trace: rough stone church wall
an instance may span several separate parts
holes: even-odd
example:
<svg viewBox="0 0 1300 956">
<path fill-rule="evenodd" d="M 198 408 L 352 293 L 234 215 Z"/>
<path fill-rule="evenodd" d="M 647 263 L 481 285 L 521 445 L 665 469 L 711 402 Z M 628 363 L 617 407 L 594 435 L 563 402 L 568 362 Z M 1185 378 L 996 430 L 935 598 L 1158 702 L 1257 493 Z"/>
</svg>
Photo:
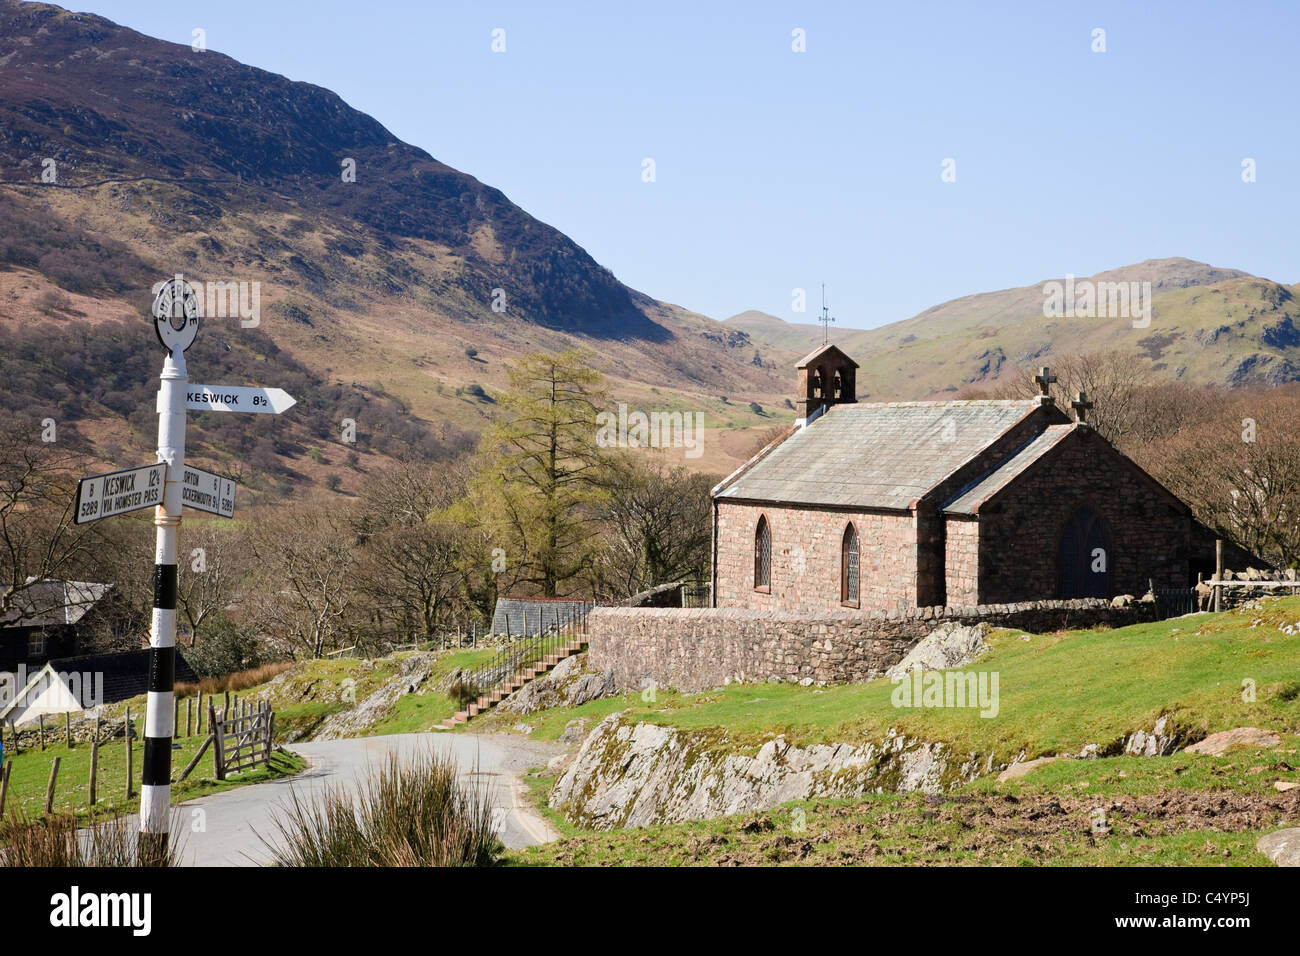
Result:
<svg viewBox="0 0 1300 956">
<path fill-rule="evenodd" d="M 841 571 L 841 541 L 848 522 L 853 520 L 859 536 L 861 608 L 885 609 L 916 605 L 916 532 L 911 515 L 731 503 L 724 500 L 718 501 L 717 550 L 717 607 L 813 613 L 840 605 Z M 771 533 L 771 584 L 769 593 L 754 591 L 754 537 L 760 515 L 767 518 Z"/>
<path fill-rule="evenodd" d="M 744 609 L 685 609 L 595 608 L 588 618 L 591 667 L 612 670 L 617 690 L 642 690 L 648 683 L 695 693 L 732 682 L 846 683 L 873 679 L 901 659 L 909 649 L 945 620 L 968 624 L 980 622 L 1038 633 L 1102 625 L 1116 627 L 1154 619 L 1154 605 L 1136 602 L 1121 608 L 1099 598 L 969 607 L 927 608 L 885 612 L 844 611 L 810 615 L 791 612 Z"/>
<path fill-rule="evenodd" d="M 979 520 L 965 520 L 949 518 L 945 520 L 945 563 L 945 599 L 949 604 L 973 606 L 979 604 Z"/>
<path fill-rule="evenodd" d="M 1112 594 L 1144 594 L 1151 579 L 1160 587 L 1188 587 L 1191 534 L 1191 515 L 1133 464 L 1094 433 L 1084 431 L 1071 436 L 1041 467 L 1022 475 L 992 507 L 980 509 L 979 536 L 981 569 L 978 601 L 985 603 L 1020 601 L 1058 593 L 1058 547 L 1063 526 L 1079 505 L 1088 505 L 1104 518 L 1111 537 L 1109 556 Z"/>
</svg>

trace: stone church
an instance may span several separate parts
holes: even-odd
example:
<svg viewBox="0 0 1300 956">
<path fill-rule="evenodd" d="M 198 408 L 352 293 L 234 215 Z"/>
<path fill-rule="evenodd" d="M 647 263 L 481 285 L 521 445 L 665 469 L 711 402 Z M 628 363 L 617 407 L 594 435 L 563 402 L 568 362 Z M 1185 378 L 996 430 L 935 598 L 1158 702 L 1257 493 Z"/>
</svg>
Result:
<svg viewBox="0 0 1300 956">
<path fill-rule="evenodd" d="M 1039 373 L 1040 396 L 1026 400 L 860 403 L 855 398 L 856 363 L 832 344 L 808 354 L 798 365 L 800 399 L 795 426 L 713 489 L 713 590 L 715 607 L 812 612 L 856 608 L 874 610 L 945 605 L 956 606 L 1145 593 L 1153 580 L 1157 587 L 1188 587 L 1207 560 L 1213 569 L 1213 541 L 1182 502 L 1090 427 L 1085 417 L 1091 405 L 1081 393 L 1072 403 L 1073 418 L 1056 405 L 1047 368 Z"/>
</svg>

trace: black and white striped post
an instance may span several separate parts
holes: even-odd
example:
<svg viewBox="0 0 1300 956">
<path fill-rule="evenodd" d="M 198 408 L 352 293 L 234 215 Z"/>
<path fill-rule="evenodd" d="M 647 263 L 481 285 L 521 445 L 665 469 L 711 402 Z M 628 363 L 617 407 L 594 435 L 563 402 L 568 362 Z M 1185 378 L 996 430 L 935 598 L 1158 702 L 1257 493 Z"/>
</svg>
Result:
<svg viewBox="0 0 1300 956">
<path fill-rule="evenodd" d="M 190 286 L 179 277 L 164 284 L 156 297 L 153 310 L 158 337 L 168 352 L 161 375 L 157 404 L 159 418 L 158 461 L 167 463 L 163 503 L 155 508 L 156 535 L 153 602 L 140 814 L 139 858 L 142 865 L 159 865 L 166 860 L 169 848 L 170 787 L 172 754 L 178 562 L 178 532 L 181 521 L 185 448 L 187 372 L 184 353 L 197 335 L 199 305 Z"/>
</svg>

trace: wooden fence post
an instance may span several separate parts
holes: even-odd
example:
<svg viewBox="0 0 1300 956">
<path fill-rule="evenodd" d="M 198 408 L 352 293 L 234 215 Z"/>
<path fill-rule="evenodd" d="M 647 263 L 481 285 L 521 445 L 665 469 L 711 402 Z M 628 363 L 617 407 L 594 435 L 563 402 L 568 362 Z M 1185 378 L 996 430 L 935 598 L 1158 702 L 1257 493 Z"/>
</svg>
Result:
<svg viewBox="0 0 1300 956">
<path fill-rule="evenodd" d="M 130 800 L 133 795 L 133 774 L 132 725 L 129 706 L 127 705 L 125 719 L 126 743 L 126 799 Z"/>
<path fill-rule="evenodd" d="M 8 790 L 10 771 L 12 767 L 12 760 L 6 760 L 2 768 L 0 768 L 0 819 L 2 819 Z"/>
<path fill-rule="evenodd" d="M 65 725 L 66 745 L 69 750 L 73 749 L 73 742 L 70 724 L 70 712 L 65 712 Z"/>
<path fill-rule="evenodd" d="M 209 703 L 209 728 L 213 740 L 214 766 L 216 779 L 225 780 L 224 757 L 224 728 L 221 722 L 217 720 L 214 707 Z"/>
<path fill-rule="evenodd" d="M 1216 568 L 1215 579 L 1222 582 L 1224 570 L 1223 549 L 1224 542 L 1222 538 L 1216 539 L 1215 552 Z M 1222 610 L 1222 585 L 1216 585 L 1214 589 L 1213 602 L 1213 609 L 1216 613 Z"/>
<path fill-rule="evenodd" d="M 43 713 L 39 715 L 39 737 L 40 749 L 43 753 L 45 749 L 45 715 Z"/>
<path fill-rule="evenodd" d="M 186 738 L 192 737 L 193 721 L 193 712 L 194 698 L 187 698 L 186 733 Z"/>
<path fill-rule="evenodd" d="M 53 758 L 47 790 L 45 804 L 45 813 L 47 816 L 51 814 L 53 809 L 53 802 L 58 772 L 61 758 L 57 756 Z"/>
<path fill-rule="evenodd" d="M 89 793 L 89 805 L 92 809 L 97 801 L 97 780 L 98 754 L 99 744 L 98 735 L 97 733 L 92 743 L 90 770 Z"/>
</svg>

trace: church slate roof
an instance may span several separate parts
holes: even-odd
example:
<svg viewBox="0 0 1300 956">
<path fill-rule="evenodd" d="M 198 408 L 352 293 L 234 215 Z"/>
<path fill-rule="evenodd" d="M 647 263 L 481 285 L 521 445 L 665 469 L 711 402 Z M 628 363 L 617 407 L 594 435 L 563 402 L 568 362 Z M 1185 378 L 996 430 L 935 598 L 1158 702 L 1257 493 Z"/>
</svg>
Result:
<svg viewBox="0 0 1300 956">
<path fill-rule="evenodd" d="M 803 429 L 797 431 L 717 492 L 717 498 L 780 503 L 873 509 L 904 510 L 1039 407 L 1033 399 L 934 402 L 862 403 L 834 405 Z"/>
<path fill-rule="evenodd" d="M 1049 426 L 999 467 L 981 477 L 975 484 L 959 491 L 942 509 L 945 513 L 973 515 L 977 513 L 979 506 L 991 498 L 1022 474 L 1032 465 L 1046 455 L 1071 433 L 1076 426 L 1063 424 Z"/>
</svg>

